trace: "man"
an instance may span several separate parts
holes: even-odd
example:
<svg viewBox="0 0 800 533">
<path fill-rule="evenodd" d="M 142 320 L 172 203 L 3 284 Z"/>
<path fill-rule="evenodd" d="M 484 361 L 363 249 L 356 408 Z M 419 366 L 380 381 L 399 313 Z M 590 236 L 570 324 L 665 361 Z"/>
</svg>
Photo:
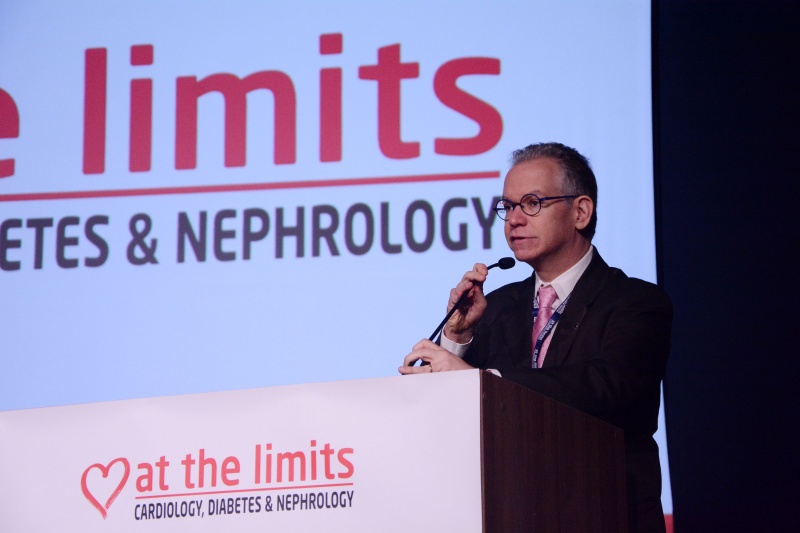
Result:
<svg viewBox="0 0 800 533">
<path fill-rule="evenodd" d="M 405 374 L 476 368 L 489 369 L 513 381 L 621 427 L 625 434 L 629 531 L 665 531 L 660 499 L 661 479 L 657 444 L 652 437 L 657 428 L 661 383 L 670 346 L 672 306 L 665 294 L 652 284 L 626 276 L 621 270 L 609 267 L 590 243 L 596 227 L 597 182 L 587 160 L 574 149 L 553 142 L 528 146 L 512 154 L 512 166 L 505 179 L 502 198 L 495 210 L 505 220 L 504 233 L 516 259 L 532 266 L 535 273 L 525 281 L 509 284 L 485 296 L 482 289 L 488 273 L 486 265 L 476 264 L 450 293 L 449 308 L 467 291 L 466 300 L 446 324 L 438 345 L 424 339 L 414 347 L 398 371 Z M 410 366 L 421 359 L 427 366 Z"/>
</svg>

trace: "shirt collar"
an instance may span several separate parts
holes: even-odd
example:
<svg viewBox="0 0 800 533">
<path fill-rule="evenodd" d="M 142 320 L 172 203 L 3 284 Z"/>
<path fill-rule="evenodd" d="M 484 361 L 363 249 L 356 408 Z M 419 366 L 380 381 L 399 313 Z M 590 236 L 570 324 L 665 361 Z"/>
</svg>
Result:
<svg viewBox="0 0 800 533">
<path fill-rule="evenodd" d="M 539 287 L 545 285 L 551 285 L 556 292 L 557 296 L 553 306 L 556 307 L 571 293 L 578 281 L 587 268 L 593 256 L 594 247 L 590 246 L 588 252 L 575 264 L 557 277 L 550 283 L 543 282 L 539 277 L 537 272 L 535 275 L 535 285 L 537 292 Z"/>
</svg>

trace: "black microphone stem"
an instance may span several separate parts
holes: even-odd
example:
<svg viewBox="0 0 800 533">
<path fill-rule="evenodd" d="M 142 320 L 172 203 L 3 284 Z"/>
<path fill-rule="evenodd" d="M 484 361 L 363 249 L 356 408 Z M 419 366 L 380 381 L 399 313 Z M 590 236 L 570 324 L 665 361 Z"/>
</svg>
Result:
<svg viewBox="0 0 800 533">
<path fill-rule="evenodd" d="M 471 290 L 471 289 L 464 292 L 429 338 L 430 341 L 433 341 L 443 328 L 447 322 L 464 301 Z M 508 257 L 500 259 L 500 261 L 487 267 L 487 271 L 498 266 L 504 270 L 514 266 L 515 262 L 513 258 Z"/>
<path fill-rule="evenodd" d="M 463 303 L 470 291 L 465 291 L 456 303 L 447 314 L 442 321 L 437 327 L 429 338 L 430 341 L 433 341 L 443 328 L 447 322 L 462 303 Z"/>
</svg>

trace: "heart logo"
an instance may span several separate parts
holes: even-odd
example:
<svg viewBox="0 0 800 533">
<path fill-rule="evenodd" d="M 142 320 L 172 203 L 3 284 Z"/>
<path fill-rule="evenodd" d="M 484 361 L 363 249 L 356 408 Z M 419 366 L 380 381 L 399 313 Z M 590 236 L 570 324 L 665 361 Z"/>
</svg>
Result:
<svg viewBox="0 0 800 533">
<path fill-rule="evenodd" d="M 121 457 L 113 460 L 106 465 L 96 463 L 88 467 L 83 473 L 81 480 L 81 487 L 83 494 L 86 498 L 101 514 L 104 519 L 107 517 L 107 511 L 126 484 L 130 473 L 130 467 L 127 459 Z M 103 506 L 87 487 L 87 478 L 89 473 L 94 469 L 98 469 L 104 478 L 108 478 L 111 468 L 117 463 L 122 463 L 124 470 L 121 479 L 115 489 L 108 498 Z"/>
</svg>

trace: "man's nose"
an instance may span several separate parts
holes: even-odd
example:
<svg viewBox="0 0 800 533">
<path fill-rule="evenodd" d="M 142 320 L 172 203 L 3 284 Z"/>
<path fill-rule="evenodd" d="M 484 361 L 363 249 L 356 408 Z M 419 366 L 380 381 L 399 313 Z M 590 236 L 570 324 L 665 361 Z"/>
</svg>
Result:
<svg viewBox="0 0 800 533">
<path fill-rule="evenodd" d="M 516 205 L 509 215 L 507 220 L 511 226 L 517 226 L 525 224 L 527 221 L 528 216 L 523 212 L 521 206 Z"/>
</svg>

